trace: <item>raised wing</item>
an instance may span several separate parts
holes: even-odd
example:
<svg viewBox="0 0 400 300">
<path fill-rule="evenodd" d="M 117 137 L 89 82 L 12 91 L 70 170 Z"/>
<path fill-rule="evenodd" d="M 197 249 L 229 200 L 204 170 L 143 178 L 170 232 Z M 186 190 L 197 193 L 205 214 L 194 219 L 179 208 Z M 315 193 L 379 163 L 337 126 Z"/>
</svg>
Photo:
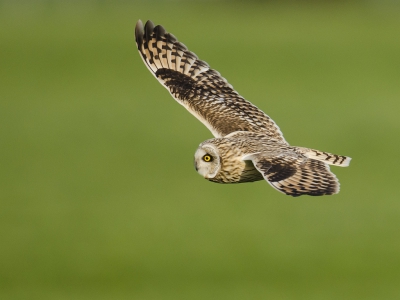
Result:
<svg viewBox="0 0 400 300">
<path fill-rule="evenodd" d="M 173 97 L 208 128 L 215 137 L 222 137 L 236 131 L 262 132 L 278 141 L 286 143 L 279 128 L 272 119 L 255 106 L 240 96 L 226 80 L 216 71 L 210 68 L 207 63 L 199 59 L 195 54 L 191 52 L 171 34 L 166 32 L 164 28 L 159 25 L 155 27 L 151 21 L 146 22 L 145 28 L 139 19 L 135 31 L 137 47 L 146 66 L 162 85 L 167 88 Z"/>
</svg>

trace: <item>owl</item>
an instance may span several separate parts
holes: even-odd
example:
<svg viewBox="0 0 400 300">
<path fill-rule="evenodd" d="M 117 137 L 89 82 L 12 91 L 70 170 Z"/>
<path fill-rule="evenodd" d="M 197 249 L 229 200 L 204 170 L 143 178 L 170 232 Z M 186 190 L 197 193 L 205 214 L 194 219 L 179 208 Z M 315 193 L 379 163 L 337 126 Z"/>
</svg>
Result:
<svg viewBox="0 0 400 300">
<path fill-rule="evenodd" d="M 251 103 L 243 98 L 216 70 L 210 68 L 206 62 L 201 60 L 172 34 L 167 32 L 161 25 L 155 26 L 150 20 L 144 25 L 138 20 L 135 30 L 136 43 L 141 58 L 148 69 L 169 92 L 176 101 L 183 106 L 209 129 L 214 137 L 201 143 L 195 153 L 194 158 L 195 168 L 199 174 L 209 181 L 217 183 L 241 183 L 265 180 L 278 191 L 294 197 L 304 195 L 318 196 L 338 194 L 340 186 L 337 178 L 330 170 L 329 165 L 345 167 L 349 165 L 351 158 L 317 150 L 289 145 L 279 128 L 271 118 Z"/>
</svg>

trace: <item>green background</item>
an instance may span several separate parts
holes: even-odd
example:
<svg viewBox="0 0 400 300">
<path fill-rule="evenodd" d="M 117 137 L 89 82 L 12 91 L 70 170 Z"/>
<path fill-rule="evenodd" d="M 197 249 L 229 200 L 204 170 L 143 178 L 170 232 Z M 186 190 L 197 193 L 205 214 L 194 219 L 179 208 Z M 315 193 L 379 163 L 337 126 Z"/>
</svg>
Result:
<svg viewBox="0 0 400 300">
<path fill-rule="evenodd" d="M 362 299 L 400 299 L 400 197 L 399 189 L 400 9 L 389 2 L 319 3 L 208 2 L 152 1 L 133 2 L 81 1 L 1 1 L 0 9 L 0 299 Z M 204 126 L 177 104 L 144 66 L 135 48 L 134 25 L 139 18 L 163 25 L 200 57 L 221 73 L 244 96 L 275 119 L 289 143 L 353 157 L 350 168 L 331 168 L 341 181 L 341 193 L 335 196 L 291 198 L 274 190 L 265 182 L 231 185 L 218 185 L 202 179 L 193 168 L 193 155 L 199 143 L 212 136 Z"/>
</svg>

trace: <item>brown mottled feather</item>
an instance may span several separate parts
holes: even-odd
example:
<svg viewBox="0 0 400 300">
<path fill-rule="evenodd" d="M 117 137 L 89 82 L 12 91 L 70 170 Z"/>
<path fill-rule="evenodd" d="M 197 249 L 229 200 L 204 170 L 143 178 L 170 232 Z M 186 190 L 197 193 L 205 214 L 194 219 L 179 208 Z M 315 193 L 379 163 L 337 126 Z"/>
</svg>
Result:
<svg viewBox="0 0 400 300">
<path fill-rule="evenodd" d="M 156 26 L 149 20 L 144 27 L 139 19 L 135 32 L 137 46 L 143 60 L 150 71 L 170 92 L 173 97 L 191 113 L 196 117 L 212 132 L 215 137 L 221 137 L 236 131 L 262 132 L 281 142 L 286 143 L 279 128 L 272 119 L 255 106 L 238 94 L 228 82 L 216 71 L 210 68 L 206 62 L 199 60 L 195 54 L 189 51 L 185 45 L 177 41 L 177 39 L 160 25 Z"/>
<path fill-rule="evenodd" d="M 335 194 L 339 192 L 340 185 L 335 175 L 329 170 L 329 166 L 323 162 L 312 159 L 287 156 L 267 158 L 261 156 L 253 159 L 253 162 L 255 166 L 262 174 L 267 181 L 277 190 L 291 196 L 310 195 L 314 196 L 329 195 Z"/>
</svg>

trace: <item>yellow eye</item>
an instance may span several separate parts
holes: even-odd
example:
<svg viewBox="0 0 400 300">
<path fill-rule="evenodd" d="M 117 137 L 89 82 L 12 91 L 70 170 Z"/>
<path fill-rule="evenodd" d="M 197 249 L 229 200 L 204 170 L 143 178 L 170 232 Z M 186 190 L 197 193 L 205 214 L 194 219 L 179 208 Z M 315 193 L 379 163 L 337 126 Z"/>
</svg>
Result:
<svg viewBox="0 0 400 300">
<path fill-rule="evenodd" d="M 206 162 L 208 162 L 212 161 L 212 157 L 208 154 L 204 155 L 202 159 Z"/>
</svg>

